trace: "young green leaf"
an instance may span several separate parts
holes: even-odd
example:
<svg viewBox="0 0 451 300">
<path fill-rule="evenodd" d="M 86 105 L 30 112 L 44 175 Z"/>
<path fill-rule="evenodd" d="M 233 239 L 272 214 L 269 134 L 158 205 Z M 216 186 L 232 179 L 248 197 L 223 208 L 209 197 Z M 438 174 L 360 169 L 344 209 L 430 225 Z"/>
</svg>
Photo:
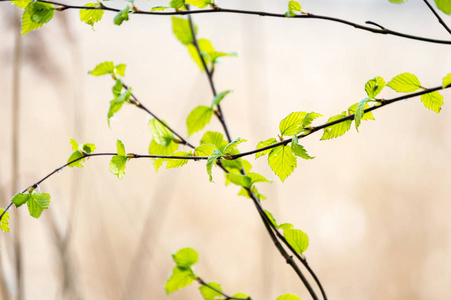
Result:
<svg viewBox="0 0 451 300">
<path fill-rule="evenodd" d="M 167 9 L 169 9 L 172 7 L 164 6 L 155 6 L 151 8 L 151 12 L 159 11 L 163 11 Z"/>
<path fill-rule="evenodd" d="M 293 172 L 297 165 L 296 156 L 293 155 L 292 151 L 290 146 L 286 145 L 287 146 L 279 146 L 271 150 L 268 156 L 268 163 L 271 168 L 275 174 L 279 177 L 283 183 L 287 177 Z"/>
<path fill-rule="evenodd" d="M 193 40 L 193 36 L 191 32 L 189 21 L 187 19 L 176 17 L 172 17 L 172 20 L 173 32 L 179 41 L 183 43 L 184 45 L 188 45 L 192 44 Z M 194 26 L 195 30 L 195 34 L 197 34 L 197 28 L 198 27 Z M 172 1 L 171 3 L 171 8 L 172 6 Z"/>
<path fill-rule="evenodd" d="M 228 144 L 224 139 L 222 134 L 218 132 L 215 132 L 209 131 L 205 133 L 200 142 L 202 144 L 207 144 L 216 146 L 216 148 L 220 151 L 222 151 L 227 144 Z"/>
<path fill-rule="evenodd" d="M 225 91 L 220 93 L 215 96 L 212 102 L 213 107 L 215 105 L 219 105 L 220 103 L 226 95 L 227 95 L 231 92 L 233 91 L 231 90 L 227 90 Z"/>
<path fill-rule="evenodd" d="M 189 267 L 188 269 L 182 268 L 176 266 L 176 267 L 173 268 L 173 271 L 170 278 L 166 281 L 165 288 L 166 293 L 169 294 L 179 289 L 187 286 L 191 284 L 193 281 L 195 277 L 191 269 Z"/>
<path fill-rule="evenodd" d="M 306 235 L 303 231 L 296 229 L 284 229 L 284 236 L 288 243 L 292 246 L 296 253 L 300 254 L 306 251 L 308 247 L 309 243 L 307 233 Z"/>
<path fill-rule="evenodd" d="M 120 64 L 116 65 L 114 69 L 117 74 L 121 76 L 125 76 L 125 74 L 126 64 Z"/>
<path fill-rule="evenodd" d="M 259 182 L 264 182 L 271 183 L 272 181 L 257 173 L 250 172 L 247 176 L 250 178 L 250 183 L 253 184 Z"/>
<path fill-rule="evenodd" d="M 110 127 L 110 120 L 114 115 L 117 112 L 121 109 L 124 103 L 130 99 L 132 90 L 130 89 L 132 88 L 128 88 L 127 90 L 123 92 L 118 96 L 114 99 L 110 101 L 110 107 L 107 116 L 108 124 Z"/>
<path fill-rule="evenodd" d="M 70 143 L 74 151 L 69 158 L 67 162 L 68 163 L 74 161 L 76 161 L 68 165 L 70 166 L 68 167 L 84 167 L 85 160 L 84 155 L 85 157 L 85 153 L 90 154 L 94 152 L 96 148 L 94 144 L 90 143 L 79 145 L 78 144 L 74 139 L 70 139 Z"/>
<path fill-rule="evenodd" d="M 24 12 L 22 16 L 22 28 L 21 32 L 22 36 L 31 31 L 37 29 L 41 27 L 52 19 L 54 14 L 54 6 L 48 3 L 34 2 L 30 2 L 26 7 Z"/>
<path fill-rule="evenodd" d="M 212 153 L 216 148 L 217 150 L 216 146 L 207 144 L 203 144 L 205 145 L 201 145 L 195 148 L 195 152 L 196 156 L 211 156 Z"/>
<path fill-rule="evenodd" d="M 427 109 L 431 110 L 439 114 L 442 106 L 444 102 L 444 98 L 443 97 L 439 92 L 435 91 L 433 92 L 421 95 L 421 100 L 424 105 Z"/>
<path fill-rule="evenodd" d="M 367 103 L 370 99 L 371 98 L 366 97 L 358 103 L 356 111 L 354 116 L 355 124 L 357 130 L 358 132 L 358 127 L 360 126 L 361 120 L 364 114 L 365 105 L 366 106 L 368 106 Z"/>
<path fill-rule="evenodd" d="M 112 92 L 115 98 L 116 98 L 121 94 L 123 87 L 122 81 L 119 79 L 117 79 L 115 84 L 112 89 Z"/>
<path fill-rule="evenodd" d="M 149 154 L 152 155 L 156 155 L 169 156 L 173 154 L 178 149 L 179 145 L 179 144 L 172 141 L 167 147 L 164 146 L 159 144 L 154 140 L 152 140 L 149 146 Z M 159 158 L 157 159 L 152 159 L 156 170 L 157 172 L 159 168 L 163 163 L 167 159 Z"/>
<path fill-rule="evenodd" d="M 398 92 L 403 92 L 407 93 L 409 92 L 413 92 L 421 88 L 421 84 L 417 77 L 414 75 L 410 73 L 403 73 L 394 77 L 387 85 L 388 86 L 394 90 Z"/>
<path fill-rule="evenodd" d="M 447 0 L 435 0 L 435 2 L 438 8 L 445 13 L 449 15 L 451 14 L 451 1 Z"/>
<path fill-rule="evenodd" d="M 224 148 L 223 153 L 226 154 L 231 154 L 232 151 L 240 144 L 247 141 L 246 139 L 243 139 L 239 137 L 240 138 L 238 138 L 231 142 Z"/>
<path fill-rule="evenodd" d="M 203 285 L 199 287 L 199 289 L 202 295 L 205 300 L 217 300 L 224 299 L 223 295 L 217 291 L 222 291 L 222 289 L 219 283 L 213 282 L 209 282 L 208 284 L 209 286 L 207 286 Z M 215 290 L 209 287 L 210 286 L 214 288 L 215 288 Z"/>
<path fill-rule="evenodd" d="M 375 120 L 375 119 L 371 111 L 370 112 L 366 112 L 361 118 L 361 121 L 368 120 Z M 360 103 L 356 103 L 352 105 L 348 108 L 348 113 L 350 114 L 354 114 L 357 112 L 357 108 L 359 104 Z M 363 109 L 365 110 L 371 107 L 367 104 L 365 104 Z"/>
<path fill-rule="evenodd" d="M 0 208 L 0 215 L 4 214 L 3 215 L 2 218 L 0 222 L 0 230 L 7 232 L 9 232 L 10 231 L 9 226 L 9 216 L 10 218 L 9 212 L 6 212 L 4 213 L 5 210 Z"/>
<path fill-rule="evenodd" d="M 17 208 L 29 201 L 30 197 L 31 199 L 31 194 L 27 193 L 18 193 L 14 195 L 11 201 L 11 202 L 15 204 L 16 208 Z"/>
<path fill-rule="evenodd" d="M 325 128 L 324 131 L 323 135 L 320 140 L 326 140 L 339 137 L 346 133 L 350 128 L 352 123 L 352 120 L 347 120 L 342 122 Z M 344 113 L 337 115 L 330 118 L 327 122 L 328 123 L 341 119 L 347 116 L 346 112 L 342 112 Z"/>
<path fill-rule="evenodd" d="M 104 10 L 100 9 L 81 9 L 80 12 L 80 20 L 85 23 L 92 26 L 94 25 L 94 23 L 98 22 L 102 19 L 104 12 Z M 86 7 L 99 7 L 99 3 L 90 3 L 83 5 Z"/>
<path fill-rule="evenodd" d="M 198 107 L 194 108 L 188 116 L 186 122 L 188 130 L 188 134 L 189 136 L 198 131 L 203 129 L 210 121 L 214 111 L 213 108 L 206 106 L 196 106 Z"/>
<path fill-rule="evenodd" d="M 208 65 L 210 61 L 210 55 L 211 53 L 215 52 L 214 48 L 209 40 L 205 39 L 199 39 L 198 41 L 198 45 L 205 63 Z M 188 44 L 188 50 L 191 56 L 196 63 L 199 67 L 201 71 L 204 71 L 204 68 L 203 64 L 196 47 L 192 44 Z"/>
<path fill-rule="evenodd" d="M 234 294 L 233 297 L 246 299 L 250 298 L 249 296 L 243 293 L 236 293 L 238 294 Z"/>
<path fill-rule="evenodd" d="M 280 296 L 275 300 L 300 300 L 302 299 L 296 296 L 297 295 L 289 294 L 285 294 Z"/>
<path fill-rule="evenodd" d="M 167 165 L 166 168 L 176 168 L 181 167 L 188 163 L 188 159 L 168 159 Z M 173 156 L 192 156 L 192 154 L 188 152 L 184 152 L 180 151 L 175 153 L 174 152 Z"/>
<path fill-rule="evenodd" d="M 289 12 L 293 14 L 295 14 L 295 12 L 301 12 L 301 6 L 299 2 L 295 1 L 289 1 L 288 8 Z"/>
<path fill-rule="evenodd" d="M 247 188 L 249 188 L 251 185 L 252 184 L 251 179 L 249 176 L 238 174 L 231 173 L 227 173 L 226 176 L 226 177 L 228 180 L 236 185 L 241 186 Z"/>
<path fill-rule="evenodd" d="M 11 4 L 12 3 L 16 6 L 21 7 L 19 8 L 25 9 L 28 5 L 29 4 L 33 1 L 31 0 L 11 0 Z"/>
<path fill-rule="evenodd" d="M 34 192 L 28 195 L 30 195 L 30 196 L 27 202 L 28 209 L 31 216 L 35 218 L 39 218 L 41 214 L 44 209 L 48 209 L 50 202 L 50 195 L 46 193 L 40 193 Z"/>
<path fill-rule="evenodd" d="M 291 146 L 291 147 L 293 154 L 304 159 L 313 159 L 314 157 L 309 156 L 303 146 L 298 144 L 298 139 L 296 135 L 294 135 L 292 139 Z"/>
<path fill-rule="evenodd" d="M 117 25 L 121 25 L 124 21 L 128 21 L 129 19 L 129 15 L 130 7 L 127 5 L 126 7 L 118 12 L 114 18 L 114 24 Z"/>
<path fill-rule="evenodd" d="M 206 166 L 207 168 L 207 172 L 209 176 L 209 181 L 212 182 L 213 182 L 212 173 L 212 168 L 213 166 L 216 162 L 218 158 L 222 157 L 222 153 L 218 150 L 214 150 L 212 153 L 212 155 L 208 158 Z"/>
<path fill-rule="evenodd" d="M 148 121 L 148 125 L 152 135 L 153 139 L 159 144 L 165 147 L 167 147 L 173 140 L 173 133 L 165 126 L 159 121 L 156 119 L 151 119 Z"/>
<path fill-rule="evenodd" d="M 120 179 L 124 178 L 125 172 L 126 164 L 129 159 L 126 154 L 125 149 L 125 147 L 123 143 L 119 138 L 117 141 L 117 155 L 113 156 L 110 162 L 110 171 Z"/>
<path fill-rule="evenodd" d="M 279 125 L 279 128 L 281 136 L 291 136 L 300 132 L 303 128 L 303 121 L 306 116 L 307 116 L 307 112 L 293 112 L 281 121 Z"/>
<path fill-rule="evenodd" d="M 386 83 L 383 78 L 378 76 L 368 81 L 367 82 L 365 85 L 365 90 L 367 94 L 370 99 L 375 99 L 375 98 L 382 90 L 385 87 Z"/>
<path fill-rule="evenodd" d="M 181 249 L 176 253 L 172 255 L 174 261 L 180 269 L 181 268 L 189 268 L 197 262 L 198 258 L 198 254 L 194 249 L 190 248 L 184 248 L 182 249 Z"/>
<path fill-rule="evenodd" d="M 311 126 L 312 121 L 319 117 L 323 117 L 323 115 L 318 113 L 313 112 L 309 112 L 304 118 L 302 122 L 302 126 L 303 128 L 306 127 Z"/>
<path fill-rule="evenodd" d="M 185 3 L 188 4 L 195 6 L 199 8 L 204 8 L 209 5 L 211 4 L 211 0 L 185 0 Z"/>
<path fill-rule="evenodd" d="M 257 149 L 260 149 L 274 144 L 278 142 L 277 141 L 275 138 L 271 138 L 264 141 L 260 141 L 257 146 Z M 256 153 L 256 158 L 260 157 L 269 153 L 272 149 L 269 149 Z"/>
<path fill-rule="evenodd" d="M 277 222 L 272 214 L 272 213 L 267 210 L 265 210 L 265 213 L 270 221 L 274 226 L 275 228 L 279 228 L 279 226 Z"/>
<path fill-rule="evenodd" d="M 113 74 L 114 70 L 114 63 L 111 61 L 106 61 L 99 64 L 92 70 L 87 73 L 94 76 L 99 76 L 109 74 Z"/>
<path fill-rule="evenodd" d="M 289 223 L 283 223 L 279 225 L 279 228 L 283 230 L 292 229 L 293 227 L 293 225 Z"/>
<path fill-rule="evenodd" d="M 184 7 L 184 0 L 171 0 L 170 3 L 169 3 L 171 7 L 175 9 L 179 9 Z"/>
<path fill-rule="evenodd" d="M 447 87 L 447 86 L 451 85 L 451 73 L 449 74 L 443 78 L 443 88 Z"/>
</svg>

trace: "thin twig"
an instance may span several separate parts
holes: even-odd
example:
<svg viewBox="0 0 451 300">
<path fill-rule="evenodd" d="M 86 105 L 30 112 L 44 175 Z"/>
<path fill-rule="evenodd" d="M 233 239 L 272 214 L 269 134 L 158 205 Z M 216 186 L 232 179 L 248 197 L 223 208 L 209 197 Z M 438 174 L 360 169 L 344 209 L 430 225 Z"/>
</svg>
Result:
<svg viewBox="0 0 451 300">
<path fill-rule="evenodd" d="M 408 39 L 441 44 L 451 44 L 451 41 L 435 39 L 411 35 L 388 29 L 378 29 L 368 26 L 361 25 L 353 22 L 338 18 L 313 14 L 309 13 L 298 15 L 288 18 L 283 14 L 258 11 L 253 11 L 233 9 L 229 9 L 216 7 L 215 9 L 208 9 L 188 11 L 157 12 L 138 10 L 140 11 L 131 11 L 135 14 L 163 16 L 184 15 L 218 13 L 226 13 L 241 14 L 262 16 L 289 19 L 316 19 L 329 21 L 343 24 L 354 27 L 354 28 L 378 34 L 392 35 Z M 47 3 L 59 6 L 58 10 L 76 9 L 93 10 L 102 10 L 107 11 L 118 12 L 121 10 L 103 5 L 98 7 L 89 7 L 63 4 L 58 2 L 39 0 L 37 2 Z M 0 2 L 9 2 L 12 0 L 0 0 Z"/>
<path fill-rule="evenodd" d="M 434 9 L 431 5 L 427 0 L 424 0 L 425 3 L 433 13 L 436 17 L 441 25 L 451 34 L 451 30 L 446 24 L 436 11 Z"/>
<path fill-rule="evenodd" d="M 220 294 L 226 298 L 225 300 L 252 300 L 252 298 L 250 297 L 244 298 L 231 296 L 218 289 L 204 281 L 202 278 L 198 277 L 196 279 L 199 283 L 200 284 L 207 287 L 216 292 Z"/>
</svg>

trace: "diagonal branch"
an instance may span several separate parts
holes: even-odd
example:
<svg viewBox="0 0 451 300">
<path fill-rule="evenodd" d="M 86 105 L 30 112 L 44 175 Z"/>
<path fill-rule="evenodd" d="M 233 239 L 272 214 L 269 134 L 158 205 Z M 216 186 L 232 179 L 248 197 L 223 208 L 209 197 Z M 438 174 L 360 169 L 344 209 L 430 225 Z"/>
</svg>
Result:
<svg viewBox="0 0 451 300">
<path fill-rule="evenodd" d="M 231 296 L 218 289 L 204 281 L 202 278 L 198 277 L 195 279 L 203 286 L 207 287 L 212 290 L 220 294 L 225 297 L 225 300 L 252 300 L 252 298 L 250 297 L 244 298 Z"/>
<path fill-rule="evenodd" d="M 427 0 L 424 0 L 425 3 L 435 16 L 438 20 L 441 25 L 451 34 L 451 30 L 446 24 L 436 11 Z"/>
</svg>

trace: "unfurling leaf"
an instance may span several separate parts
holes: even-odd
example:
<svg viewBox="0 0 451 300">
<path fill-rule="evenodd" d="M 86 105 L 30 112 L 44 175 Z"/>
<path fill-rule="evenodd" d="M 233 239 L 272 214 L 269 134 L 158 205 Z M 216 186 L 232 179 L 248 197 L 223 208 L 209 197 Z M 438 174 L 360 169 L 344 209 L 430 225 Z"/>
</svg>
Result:
<svg viewBox="0 0 451 300">
<path fill-rule="evenodd" d="M 275 174 L 279 177 L 283 183 L 287 177 L 293 172 L 297 165 L 296 156 L 293 155 L 292 151 L 290 146 L 286 145 L 287 146 L 279 146 L 271 150 L 268 156 L 268 163 L 271 168 Z"/>
<path fill-rule="evenodd" d="M 50 195 L 46 193 L 38 193 L 34 191 L 30 193 L 18 193 L 13 197 L 11 201 L 15 204 L 16 207 L 19 207 L 27 202 L 28 209 L 31 216 L 38 219 L 44 209 L 48 209 L 50 202 Z"/>
<path fill-rule="evenodd" d="M 227 90 L 225 91 L 220 93 L 215 96 L 212 102 L 212 105 L 219 105 L 221 101 L 222 101 L 225 96 L 231 92 L 233 91 L 231 90 Z"/>
<path fill-rule="evenodd" d="M 403 73 L 394 77 L 387 85 L 388 86 L 394 90 L 398 92 L 405 92 L 403 93 L 413 92 L 421 88 L 421 84 L 417 77 L 414 75 L 410 73 Z"/>
<path fill-rule="evenodd" d="M 117 25 L 121 25 L 124 21 L 128 21 L 129 19 L 129 15 L 130 7 L 127 5 L 126 7 L 118 12 L 114 18 L 114 24 Z"/>
<path fill-rule="evenodd" d="M 74 139 L 70 139 L 70 143 L 74 151 L 69 158 L 67 162 L 68 164 L 70 162 L 69 167 L 84 167 L 85 159 L 85 153 L 90 154 L 94 152 L 96 148 L 94 144 L 90 143 L 79 145 L 78 144 Z M 72 163 L 70 163 L 72 161 L 76 161 Z"/>
<path fill-rule="evenodd" d="M 357 131 L 358 131 L 358 127 L 360 126 L 361 120 L 364 114 L 365 107 L 368 106 L 367 102 L 371 99 L 367 97 L 368 98 L 365 98 L 361 101 L 358 103 L 357 108 L 355 112 L 354 118 Z"/>
<path fill-rule="evenodd" d="M 113 156 L 110 162 L 110 171 L 120 179 L 124 178 L 126 165 L 127 162 L 130 158 L 127 156 L 125 151 L 125 147 L 123 143 L 119 138 L 117 141 L 117 155 Z"/>
<path fill-rule="evenodd" d="M 171 0 L 170 3 L 169 3 L 172 8 L 179 9 L 184 7 L 184 0 Z"/>
<path fill-rule="evenodd" d="M 110 127 L 110 120 L 114 115 L 114 114 L 120 110 L 125 102 L 128 102 L 131 96 L 131 92 L 132 92 L 131 88 L 128 88 L 128 89 L 120 94 L 114 99 L 110 101 L 110 107 L 107 116 L 108 124 Z"/>
<path fill-rule="evenodd" d="M 291 147 L 293 154 L 297 156 L 307 160 L 309 159 L 313 159 L 314 157 L 309 156 L 307 152 L 303 146 L 298 144 L 298 139 L 296 135 L 294 135 L 292 139 L 291 146 Z"/>
<path fill-rule="evenodd" d="M 297 1 L 289 1 L 288 8 L 289 12 L 290 12 L 294 14 L 296 12 L 301 12 L 301 6 L 299 2 Z"/>
<path fill-rule="evenodd" d="M 211 153 L 213 154 L 208 158 L 206 166 L 207 168 L 207 172 L 209 176 L 209 181 L 212 182 L 213 182 L 212 173 L 212 168 L 213 166 L 220 157 L 222 157 L 222 153 L 218 150 L 215 150 Z"/>
<path fill-rule="evenodd" d="M 368 81 L 365 85 L 365 90 L 367 94 L 370 99 L 374 99 L 382 90 L 385 87 L 386 83 L 383 78 L 378 76 Z"/>
<path fill-rule="evenodd" d="M 296 229 L 290 229 L 286 228 L 288 229 L 284 229 L 284 236 L 288 243 L 292 246 L 296 253 L 300 254 L 306 251 L 308 247 L 309 243 L 308 236 L 303 231 Z"/>
</svg>

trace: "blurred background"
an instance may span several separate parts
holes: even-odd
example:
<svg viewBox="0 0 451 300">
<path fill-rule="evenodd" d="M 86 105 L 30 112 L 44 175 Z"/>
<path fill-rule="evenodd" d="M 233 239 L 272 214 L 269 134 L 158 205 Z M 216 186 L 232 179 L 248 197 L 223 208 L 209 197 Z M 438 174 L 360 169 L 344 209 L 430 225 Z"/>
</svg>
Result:
<svg viewBox="0 0 451 300">
<path fill-rule="evenodd" d="M 171 254 L 184 247 L 196 248 L 200 258 L 194 269 L 204 280 L 219 282 L 228 294 L 243 292 L 255 299 L 274 299 L 281 294 L 292 293 L 304 299 L 311 299 L 297 277 L 272 244 L 252 203 L 238 194 L 239 187 L 225 187 L 220 169 L 214 169 L 215 183 L 209 183 L 204 162 L 191 163 L 180 169 L 161 169 L 157 174 L 150 160 L 131 160 L 127 165 L 125 178 L 121 181 L 109 172 L 109 157 L 91 158 L 84 169 L 66 169 L 41 184 L 40 190 L 51 194 L 51 204 L 38 221 L 30 217 L 26 208 L 11 209 L 11 233 L 0 233 L 1 299 L 201 299 L 197 283 L 166 297 L 163 286 L 173 267 Z M 310 245 L 305 254 L 331 299 L 449 299 L 451 292 L 451 113 L 449 106 L 451 91 L 442 91 L 445 102 L 440 116 L 425 109 L 418 97 L 374 112 L 375 121 L 364 121 L 358 134 L 354 127 L 340 139 L 319 142 L 320 133 L 301 141 L 314 160 L 298 160 L 297 170 L 282 184 L 268 166 L 265 158 L 249 158 L 255 170 L 274 180 L 273 184 L 261 184 L 259 189 L 268 198 L 263 204 L 280 223 L 289 222 L 309 235 Z M 108 60 L 127 64 L 125 80 L 142 103 L 186 137 L 186 117 L 196 105 L 208 105 L 212 98 L 207 79 L 192 60 L 186 48 L 173 36 L 170 17 L 133 15 L 121 27 L 113 24 L 114 13 L 107 12 L 94 29 L 80 21 L 77 10 L 58 11 L 51 22 L 19 39 L 19 9 L 4 1 L 0 5 L 1 42 L 0 47 L 0 193 L 1 207 L 5 207 L 13 196 L 66 162 L 72 152 L 69 139 L 74 138 L 81 143 L 95 143 L 98 152 L 114 152 L 117 138 L 123 139 L 127 152 L 146 154 L 151 139 L 146 113 L 126 105 L 117 115 L 109 130 L 106 119 L 113 82 L 108 76 L 94 78 L 86 73 L 99 63 Z M 293 111 L 314 111 L 325 115 L 313 124 L 320 124 L 365 97 L 364 85 L 367 80 L 379 75 L 387 81 L 401 72 L 415 73 L 426 88 L 441 85 L 443 76 L 451 72 L 451 46 L 433 44 L 364 32 L 345 25 L 318 20 L 299 20 L 228 14 L 193 15 L 199 38 L 209 38 L 218 51 L 237 52 L 238 58 L 224 58 L 214 75 L 218 91 L 234 90 L 223 102 L 222 107 L 233 138 L 242 137 L 249 141 L 240 146 L 241 151 L 253 150 L 259 141 L 277 136 L 279 121 Z M 415 35 L 451 40 L 449 35 L 421 0 L 398 5 L 383 1 L 332 0 L 324 1 L 302 0 L 303 11 L 346 19 L 362 24 L 369 19 L 391 29 Z M 285 13 L 288 1 L 247 1 L 229 0 L 216 3 L 221 7 Z M 169 2 L 136 0 L 136 7 L 146 9 Z M 18 288 L 16 262 L 21 264 L 22 289 Z M 202 132 L 189 137 L 191 144 L 198 145 Z M 222 130 L 214 118 L 206 130 Z M 125 1 L 110 1 L 109 6 L 125 8 Z M 397 94 L 387 88 L 380 95 L 386 99 Z M 12 125 L 12 115 L 19 114 L 19 125 Z M 450 26 L 451 17 L 438 12 Z M 64 1 L 71 4 L 86 4 L 82 1 Z"/>
</svg>

